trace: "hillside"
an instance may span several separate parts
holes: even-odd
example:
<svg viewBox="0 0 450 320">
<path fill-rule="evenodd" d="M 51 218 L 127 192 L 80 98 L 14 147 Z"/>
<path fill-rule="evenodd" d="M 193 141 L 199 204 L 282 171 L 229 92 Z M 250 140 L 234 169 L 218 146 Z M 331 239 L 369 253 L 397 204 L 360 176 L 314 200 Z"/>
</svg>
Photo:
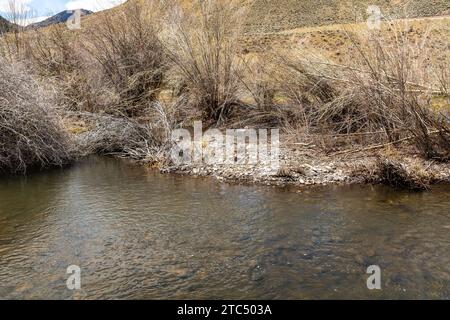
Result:
<svg viewBox="0 0 450 320">
<path fill-rule="evenodd" d="M 450 14 L 450 2 L 446 0 L 335 0 L 254 0 L 249 13 L 247 25 L 248 31 L 252 33 L 273 32 L 289 29 L 322 25 L 348 23 L 365 21 L 367 17 L 366 11 L 369 5 L 375 5 L 379 6 L 385 16 L 396 17 L 419 17 L 440 16 Z"/>
<path fill-rule="evenodd" d="M 31 24 L 26 28 L 41 28 L 49 26 L 54 24 L 67 22 L 66 21 L 73 15 L 74 11 L 65 10 L 43 21 Z M 81 15 L 82 17 L 93 13 L 92 11 L 81 9 Z"/>
<path fill-rule="evenodd" d="M 366 21 L 368 17 L 367 12 L 368 5 L 376 5 L 380 7 L 384 16 L 391 18 L 414 18 L 440 16 L 450 15 L 450 1 L 446 0 L 326 0 L 236 0 L 242 2 L 242 6 L 250 4 L 247 14 L 246 29 L 246 33 L 269 33 L 300 28 L 353 23 Z M 192 0 L 174 0 L 186 9 L 192 7 Z M 145 1 L 139 0 L 129 0 L 128 3 L 137 2 L 145 3 Z M 114 11 L 122 6 L 111 9 Z"/>
<path fill-rule="evenodd" d="M 14 25 L 4 18 L 0 16 L 0 34 L 5 32 L 9 32 L 12 28 L 13 30 Z"/>
</svg>

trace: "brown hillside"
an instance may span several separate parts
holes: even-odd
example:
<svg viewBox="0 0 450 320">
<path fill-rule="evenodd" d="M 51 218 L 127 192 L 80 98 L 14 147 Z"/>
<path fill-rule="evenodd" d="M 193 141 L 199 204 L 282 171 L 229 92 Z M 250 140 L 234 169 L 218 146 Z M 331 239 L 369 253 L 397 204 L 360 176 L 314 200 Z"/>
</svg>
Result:
<svg viewBox="0 0 450 320">
<path fill-rule="evenodd" d="M 2 33 L 11 31 L 13 29 L 14 25 L 4 18 L 0 16 L 0 34 Z"/>
<path fill-rule="evenodd" d="M 450 14 L 450 2 L 447 0 L 254 0 L 249 15 L 247 24 L 249 32 L 271 32 L 304 27 L 333 24 L 348 23 L 365 21 L 367 17 L 366 11 L 369 5 L 376 5 L 380 7 L 384 15 L 393 18 L 401 18 L 406 17 L 410 18 L 419 17 L 439 16 Z"/>
</svg>

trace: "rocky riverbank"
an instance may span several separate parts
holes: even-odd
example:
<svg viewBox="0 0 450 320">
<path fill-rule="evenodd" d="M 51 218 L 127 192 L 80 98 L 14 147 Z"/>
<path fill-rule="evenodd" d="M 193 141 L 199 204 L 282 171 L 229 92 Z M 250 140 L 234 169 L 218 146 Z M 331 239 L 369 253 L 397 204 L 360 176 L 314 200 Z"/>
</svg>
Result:
<svg viewBox="0 0 450 320">
<path fill-rule="evenodd" d="M 428 189 L 433 183 L 450 183 L 450 165 L 422 159 L 414 154 L 405 154 L 387 155 L 383 152 L 357 153 L 343 157 L 323 154 L 315 151 L 296 148 L 282 148 L 280 152 L 280 167 L 276 172 L 263 165 L 214 165 L 206 164 L 171 166 L 165 166 L 161 168 L 161 173 L 172 173 L 203 177 L 212 177 L 218 180 L 226 182 L 250 184 L 254 183 L 275 186 L 291 186 L 306 187 L 337 184 L 374 184 L 383 183 L 410 189 Z"/>
<path fill-rule="evenodd" d="M 162 142 L 157 145 L 150 143 L 151 135 L 142 140 L 142 126 L 129 121 L 118 122 L 107 116 L 72 115 L 65 119 L 68 129 L 76 138 L 84 155 L 91 153 L 117 156 L 134 160 L 146 166 L 158 167 L 162 173 L 181 174 L 200 177 L 211 177 L 221 181 L 232 183 L 257 184 L 276 186 L 295 186 L 300 188 L 336 184 L 377 184 L 382 183 L 413 190 L 429 189 L 434 183 L 450 183 L 450 164 L 424 159 L 406 144 L 376 148 L 340 150 L 333 150 L 334 153 L 328 152 L 311 142 L 301 143 L 289 143 L 289 137 L 280 136 L 279 166 L 275 171 L 265 164 L 257 163 L 253 165 L 223 164 L 208 164 L 204 162 L 190 165 L 176 165 L 169 159 L 170 147 Z M 134 139 L 137 134 L 140 138 Z M 120 130 L 115 129 L 119 126 Z"/>
</svg>

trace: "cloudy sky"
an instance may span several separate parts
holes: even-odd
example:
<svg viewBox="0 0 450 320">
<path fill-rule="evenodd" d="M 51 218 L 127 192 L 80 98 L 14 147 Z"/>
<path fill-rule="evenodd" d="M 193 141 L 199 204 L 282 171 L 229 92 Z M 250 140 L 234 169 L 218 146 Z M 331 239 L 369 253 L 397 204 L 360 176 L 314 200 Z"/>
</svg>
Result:
<svg viewBox="0 0 450 320">
<path fill-rule="evenodd" d="M 0 15 L 6 18 L 10 9 L 10 2 L 15 1 L 16 6 L 23 8 L 27 11 L 27 16 L 30 17 L 29 23 L 43 20 L 48 17 L 60 12 L 64 10 L 85 9 L 93 11 L 98 11 L 110 8 L 124 2 L 126 0 L 0 0 Z"/>
</svg>

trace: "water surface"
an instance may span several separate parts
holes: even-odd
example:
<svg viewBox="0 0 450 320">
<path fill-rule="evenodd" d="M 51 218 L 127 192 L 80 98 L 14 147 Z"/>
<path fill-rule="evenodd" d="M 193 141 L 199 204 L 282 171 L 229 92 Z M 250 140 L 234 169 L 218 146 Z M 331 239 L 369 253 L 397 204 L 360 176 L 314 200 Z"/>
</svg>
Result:
<svg viewBox="0 0 450 320">
<path fill-rule="evenodd" d="M 428 193 L 403 192 L 384 187 L 328 187 L 302 192 L 292 189 L 221 184 L 213 180 L 171 175 L 164 175 L 114 159 L 91 158 L 70 168 L 33 174 L 27 177 L 0 178 L 0 298 L 55 299 L 162 299 L 167 298 L 188 299 L 307 299 L 330 298 L 427 298 L 450 299 L 450 186 L 441 186 Z M 66 288 L 66 267 L 77 264 L 82 270 L 82 290 L 71 291 Z M 382 290 L 369 291 L 366 285 L 366 268 L 371 265 L 379 265 L 382 271 Z"/>
</svg>

